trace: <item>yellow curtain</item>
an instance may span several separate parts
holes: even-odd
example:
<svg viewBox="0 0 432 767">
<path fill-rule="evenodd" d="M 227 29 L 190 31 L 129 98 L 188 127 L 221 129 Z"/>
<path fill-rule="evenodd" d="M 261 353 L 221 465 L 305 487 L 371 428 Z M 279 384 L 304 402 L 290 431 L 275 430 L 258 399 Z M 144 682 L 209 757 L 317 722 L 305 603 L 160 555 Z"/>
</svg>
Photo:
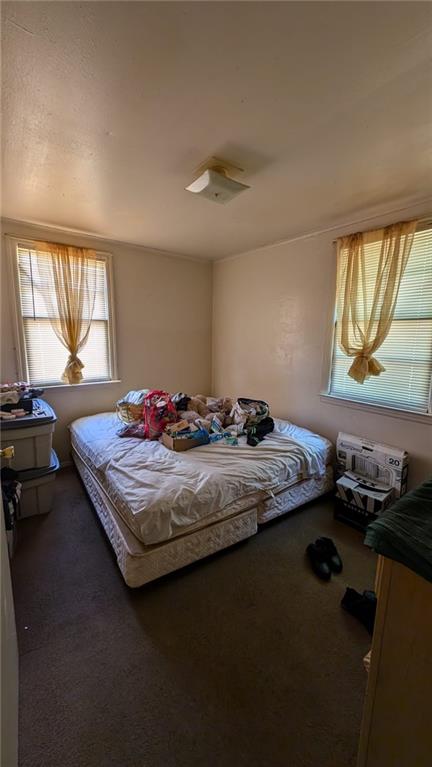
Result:
<svg viewBox="0 0 432 767">
<path fill-rule="evenodd" d="M 96 292 L 96 254 L 92 250 L 54 243 L 37 242 L 37 264 L 39 276 L 39 286 L 52 328 L 69 353 L 66 367 L 61 377 L 63 383 L 78 384 L 83 378 L 82 371 L 84 365 L 77 355 L 87 342 L 93 316 Z"/>
<path fill-rule="evenodd" d="M 370 375 L 377 376 L 386 370 L 374 356 L 388 335 L 393 319 L 400 285 L 411 250 L 417 221 L 409 221 L 395 224 L 379 230 L 349 235 L 337 240 L 338 269 L 337 274 L 337 320 L 338 342 L 343 352 L 354 360 L 347 374 L 362 385 Z M 375 243 L 375 248 L 369 250 L 366 246 Z"/>
</svg>

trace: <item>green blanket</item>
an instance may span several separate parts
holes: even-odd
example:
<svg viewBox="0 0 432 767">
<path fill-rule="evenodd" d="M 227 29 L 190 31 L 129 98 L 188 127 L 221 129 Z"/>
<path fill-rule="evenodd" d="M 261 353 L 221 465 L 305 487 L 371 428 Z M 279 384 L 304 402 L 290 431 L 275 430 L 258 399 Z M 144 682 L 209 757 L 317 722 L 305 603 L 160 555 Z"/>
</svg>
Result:
<svg viewBox="0 0 432 767">
<path fill-rule="evenodd" d="M 432 582 L 432 477 L 415 489 L 404 495 L 380 515 L 378 519 L 369 525 L 366 532 L 365 544 L 374 549 L 378 553 L 404 564 L 418 574 Z"/>
</svg>

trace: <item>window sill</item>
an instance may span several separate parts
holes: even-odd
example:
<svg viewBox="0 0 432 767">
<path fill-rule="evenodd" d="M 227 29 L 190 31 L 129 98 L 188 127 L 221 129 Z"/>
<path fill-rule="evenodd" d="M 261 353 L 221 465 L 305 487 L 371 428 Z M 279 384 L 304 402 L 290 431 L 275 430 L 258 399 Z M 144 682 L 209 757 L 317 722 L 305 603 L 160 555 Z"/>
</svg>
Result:
<svg viewBox="0 0 432 767">
<path fill-rule="evenodd" d="M 398 419 L 413 421 L 425 424 L 432 425 L 432 414 L 422 413 L 399 409 L 381 405 L 377 405 L 370 403 L 365 403 L 347 399 L 334 395 L 321 392 L 320 397 L 321 401 L 330 404 L 368 412 Z"/>
<path fill-rule="evenodd" d="M 112 379 L 108 380 L 85 382 L 77 384 L 46 384 L 48 385 L 40 384 L 30 384 L 35 388 L 40 388 L 46 390 L 59 390 L 64 389 L 68 390 L 75 389 L 80 389 L 88 387 L 109 385 L 121 383 L 122 381 L 119 379 Z"/>
</svg>

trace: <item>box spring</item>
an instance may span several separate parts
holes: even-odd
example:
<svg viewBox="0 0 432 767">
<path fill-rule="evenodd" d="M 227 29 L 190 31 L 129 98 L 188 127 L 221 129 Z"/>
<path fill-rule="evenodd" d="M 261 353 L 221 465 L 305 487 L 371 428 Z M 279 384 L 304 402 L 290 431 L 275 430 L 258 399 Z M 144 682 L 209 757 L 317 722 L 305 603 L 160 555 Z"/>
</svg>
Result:
<svg viewBox="0 0 432 767">
<path fill-rule="evenodd" d="M 156 545 L 146 546 L 138 540 L 118 514 L 103 487 L 89 467 L 74 448 L 72 453 L 75 464 L 98 516 L 115 552 L 118 564 L 127 585 L 131 587 L 138 587 L 254 535 L 257 531 L 257 526 L 285 513 L 331 490 L 333 486 L 333 469 L 328 465 L 325 476 L 301 481 L 292 486 L 246 510 L 240 511 L 229 517 Z"/>
</svg>

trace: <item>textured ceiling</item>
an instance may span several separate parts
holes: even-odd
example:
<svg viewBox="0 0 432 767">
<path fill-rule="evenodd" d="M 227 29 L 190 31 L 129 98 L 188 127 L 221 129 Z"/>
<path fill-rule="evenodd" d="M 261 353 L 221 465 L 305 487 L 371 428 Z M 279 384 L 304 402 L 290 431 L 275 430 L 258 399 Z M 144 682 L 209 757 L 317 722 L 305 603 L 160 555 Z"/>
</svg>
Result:
<svg viewBox="0 0 432 767">
<path fill-rule="evenodd" d="M 106 237 L 204 258 L 218 258 L 282 239 L 412 203 L 431 195 L 431 74 L 430 65 L 432 4 L 411 2 L 355 3 L 141 2 L 3 2 L 3 66 L 3 216 L 81 230 Z M 252 188 L 224 207 L 183 191 L 197 165 L 214 153 L 246 169 L 241 179 Z"/>
</svg>

